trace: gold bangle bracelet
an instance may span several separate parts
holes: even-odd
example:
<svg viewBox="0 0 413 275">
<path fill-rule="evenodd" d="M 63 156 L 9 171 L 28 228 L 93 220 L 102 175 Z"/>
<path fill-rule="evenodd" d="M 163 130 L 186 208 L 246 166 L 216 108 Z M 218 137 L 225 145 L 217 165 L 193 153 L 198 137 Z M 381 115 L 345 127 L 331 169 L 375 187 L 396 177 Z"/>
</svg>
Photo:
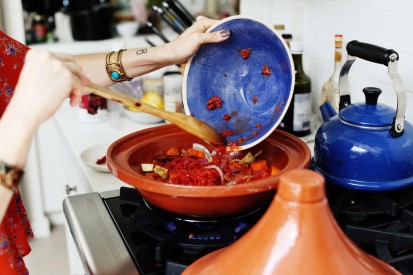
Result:
<svg viewBox="0 0 413 275">
<path fill-rule="evenodd" d="M 106 61 L 105 65 L 107 73 L 110 79 L 115 82 L 129 81 L 133 79 L 131 78 L 130 78 L 125 74 L 121 61 L 122 54 L 125 49 L 121 49 L 118 51 L 113 51 L 107 54 L 106 57 Z"/>
<path fill-rule="evenodd" d="M 15 191 L 17 187 L 18 183 L 19 183 L 23 175 L 23 170 L 17 167 L 9 165 L 2 161 L 0 161 L 0 184 L 11 190 Z"/>
</svg>

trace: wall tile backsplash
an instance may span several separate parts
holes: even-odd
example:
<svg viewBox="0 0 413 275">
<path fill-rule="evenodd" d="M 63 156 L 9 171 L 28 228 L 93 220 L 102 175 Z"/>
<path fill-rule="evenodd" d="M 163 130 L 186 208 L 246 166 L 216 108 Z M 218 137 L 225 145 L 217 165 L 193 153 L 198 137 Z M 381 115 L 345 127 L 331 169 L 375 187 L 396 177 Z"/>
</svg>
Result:
<svg viewBox="0 0 413 275">
<path fill-rule="evenodd" d="M 240 10 L 241 14 L 258 19 L 272 26 L 276 24 L 285 24 L 286 32 L 293 33 L 293 39 L 304 41 L 304 70 L 312 78 L 313 110 L 318 112 L 319 99 L 322 85 L 329 77 L 333 70 L 334 48 L 334 34 L 343 33 L 344 45 L 351 40 L 356 40 L 396 50 L 400 54 L 399 71 L 407 92 L 407 102 L 406 119 L 413 124 L 413 1 L 405 0 L 271 0 L 260 0 L 258 5 L 256 1 L 241 1 Z M 386 66 L 365 61 L 357 58 L 350 71 L 349 78 L 349 84 L 352 98 L 352 102 L 364 102 L 364 96 L 362 92 L 363 87 L 372 86 L 380 88 L 384 91 L 378 101 L 396 108 L 396 94 L 392 83 L 388 75 Z M 343 54 L 343 64 L 347 57 L 344 49 Z"/>
</svg>

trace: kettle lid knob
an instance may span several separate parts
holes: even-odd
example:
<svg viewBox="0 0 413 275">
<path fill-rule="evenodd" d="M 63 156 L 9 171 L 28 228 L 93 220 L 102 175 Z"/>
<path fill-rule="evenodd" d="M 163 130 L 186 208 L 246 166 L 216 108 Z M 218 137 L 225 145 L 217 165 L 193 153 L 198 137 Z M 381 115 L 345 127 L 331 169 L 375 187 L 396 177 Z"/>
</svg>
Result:
<svg viewBox="0 0 413 275">
<path fill-rule="evenodd" d="M 366 104 L 369 105 L 377 105 L 378 101 L 378 98 L 382 92 L 382 90 L 378 88 L 374 87 L 367 87 L 363 89 L 363 93 L 365 94 Z"/>
</svg>

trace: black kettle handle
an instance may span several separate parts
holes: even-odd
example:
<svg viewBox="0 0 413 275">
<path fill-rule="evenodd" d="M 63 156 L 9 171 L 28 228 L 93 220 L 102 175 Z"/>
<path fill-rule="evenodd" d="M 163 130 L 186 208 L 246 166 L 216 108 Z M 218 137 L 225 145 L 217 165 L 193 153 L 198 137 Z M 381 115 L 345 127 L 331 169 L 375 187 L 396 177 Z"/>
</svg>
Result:
<svg viewBox="0 0 413 275">
<path fill-rule="evenodd" d="M 391 49 L 386 49 L 382 47 L 374 45 L 353 40 L 347 44 L 346 49 L 349 55 L 357 57 L 368 61 L 387 66 L 391 59 L 390 59 L 392 54 L 396 54 L 396 60 L 399 60 L 399 56 L 397 52 Z"/>
<path fill-rule="evenodd" d="M 395 51 L 391 49 L 386 49 L 378 46 L 357 41 L 356 39 L 347 44 L 346 49 L 348 53 L 347 60 L 341 69 L 339 81 L 339 91 L 340 97 L 339 108 L 340 110 L 351 104 L 350 93 L 348 89 L 348 74 L 351 67 L 357 57 L 365 60 L 379 64 L 382 64 L 388 67 L 388 72 L 396 91 L 397 97 L 397 105 L 396 114 L 390 132 L 393 137 L 397 137 L 402 135 L 404 131 L 404 118 L 406 107 L 406 92 L 398 71 L 398 67 L 399 54 Z"/>
</svg>

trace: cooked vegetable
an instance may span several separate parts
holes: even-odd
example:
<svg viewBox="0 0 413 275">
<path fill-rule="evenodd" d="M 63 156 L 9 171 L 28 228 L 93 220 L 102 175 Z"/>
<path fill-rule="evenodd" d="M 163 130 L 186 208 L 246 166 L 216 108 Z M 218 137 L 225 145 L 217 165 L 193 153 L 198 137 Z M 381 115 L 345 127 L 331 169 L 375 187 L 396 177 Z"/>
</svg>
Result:
<svg viewBox="0 0 413 275">
<path fill-rule="evenodd" d="M 266 160 L 261 160 L 251 163 L 251 169 L 255 171 L 258 171 L 263 170 L 268 168 Z"/>
<path fill-rule="evenodd" d="M 280 171 L 280 169 L 274 166 L 272 166 L 271 169 L 271 175 L 275 175 L 279 173 Z"/>
<path fill-rule="evenodd" d="M 252 163 L 256 160 L 255 159 L 251 152 L 249 152 L 241 159 L 241 163 Z"/>
<path fill-rule="evenodd" d="M 166 151 L 166 155 L 171 156 L 179 156 L 179 152 L 177 148 L 173 147 L 174 148 L 171 148 Z"/>
<path fill-rule="evenodd" d="M 168 176 L 168 169 L 165 168 L 161 166 L 157 165 L 156 164 L 153 170 L 155 173 L 159 175 L 162 179 L 166 179 Z"/>
<path fill-rule="evenodd" d="M 141 166 L 142 171 L 145 172 L 152 172 L 154 168 L 154 164 L 150 163 L 142 163 Z"/>
<path fill-rule="evenodd" d="M 231 185 L 245 183 L 271 176 L 279 172 L 279 169 L 275 167 L 269 167 L 265 159 L 257 160 L 257 156 L 262 155 L 262 149 L 253 155 L 250 151 L 246 153 L 241 151 L 235 152 L 228 152 L 226 146 L 220 146 L 211 152 L 203 144 L 194 143 L 192 148 L 180 150 L 180 154 L 176 156 L 165 158 L 165 154 L 160 154 L 157 158 L 153 160 L 153 170 L 148 169 L 149 172 L 144 172 L 149 178 L 160 181 L 175 184 L 202 186 Z M 149 164 L 142 164 L 142 171 L 144 171 L 144 166 Z M 164 152 L 173 152 L 170 148 Z"/>
<path fill-rule="evenodd" d="M 204 151 L 202 150 L 191 148 L 190 147 L 187 151 L 187 155 L 191 157 L 194 157 L 198 159 L 205 159 L 206 157 L 206 155 Z"/>
<path fill-rule="evenodd" d="M 211 153 L 209 149 L 203 145 L 198 143 L 193 143 L 193 147 L 194 149 L 198 149 L 204 151 L 206 154 L 206 160 L 207 158 L 210 162 L 211 160 Z"/>
</svg>

